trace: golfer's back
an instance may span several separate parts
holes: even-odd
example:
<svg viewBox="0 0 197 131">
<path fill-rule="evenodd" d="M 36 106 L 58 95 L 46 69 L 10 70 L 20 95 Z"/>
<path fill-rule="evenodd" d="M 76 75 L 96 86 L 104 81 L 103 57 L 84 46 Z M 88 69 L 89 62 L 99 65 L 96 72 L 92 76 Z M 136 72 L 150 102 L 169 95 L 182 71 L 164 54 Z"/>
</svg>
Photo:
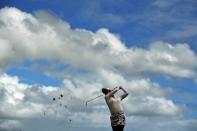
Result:
<svg viewBox="0 0 197 131">
<path fill-rule="evenodd" d="M 123 108 L 121 104 L 121 100 L 120 97 L 105 97 L 106 102 L 111 113 L 112 114 L 119 112 L 122 112 L 123 110 Z"/>
</svg>

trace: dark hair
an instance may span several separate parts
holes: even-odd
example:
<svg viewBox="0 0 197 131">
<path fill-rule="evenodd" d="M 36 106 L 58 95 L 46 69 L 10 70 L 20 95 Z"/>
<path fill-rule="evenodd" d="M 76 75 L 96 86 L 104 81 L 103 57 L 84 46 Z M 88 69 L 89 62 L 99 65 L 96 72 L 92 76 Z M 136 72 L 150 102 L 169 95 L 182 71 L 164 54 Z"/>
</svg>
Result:
<svg viewBox="0 0 197 131">
<path fill-rule="evenodd" d="M 102 90 L 102 94 L 103 93 L 106 95 L 107 94 L 111 91 L 110 90 L 106 88 L 102 88 L 101 92 Z"/>
</svg>

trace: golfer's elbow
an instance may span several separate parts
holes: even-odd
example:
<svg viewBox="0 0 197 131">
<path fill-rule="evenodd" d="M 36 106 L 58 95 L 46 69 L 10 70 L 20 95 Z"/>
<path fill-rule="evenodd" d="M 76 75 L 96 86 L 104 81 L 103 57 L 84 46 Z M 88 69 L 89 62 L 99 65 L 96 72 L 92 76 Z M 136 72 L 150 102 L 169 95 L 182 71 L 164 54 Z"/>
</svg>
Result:
<svg viewBox="0 0 197 131">
<path fill-rule="evenodd" d="M 121 100 L 122 100 L 128 96 L 128 93 L 125 93 L 125 94 L 121 96 Z"/>
<path fill-rule="evenodd" d="M 129 94 L 127 90 L 124 90 L 124 95 L 126 96 L 130 95 Z"/>
<path fill-rule="evenodd" d="M 126 98 L 129 94 L 127 91 L 125 94 L 125 96 Z"/>
</svg>

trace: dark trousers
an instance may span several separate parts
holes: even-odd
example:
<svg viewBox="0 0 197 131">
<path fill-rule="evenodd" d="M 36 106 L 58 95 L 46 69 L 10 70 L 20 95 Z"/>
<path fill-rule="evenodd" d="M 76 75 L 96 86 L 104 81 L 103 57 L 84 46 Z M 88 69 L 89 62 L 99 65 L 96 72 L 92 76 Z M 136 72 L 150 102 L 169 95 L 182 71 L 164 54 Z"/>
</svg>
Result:
<svg viewBox="0 0 197 131">
<path fill-rule="evenodd" d="M 113 131 L 123 131 L 124 127 L 124 125 L 120 125 L 116 126 L 112 126 Z"/>
</svg>

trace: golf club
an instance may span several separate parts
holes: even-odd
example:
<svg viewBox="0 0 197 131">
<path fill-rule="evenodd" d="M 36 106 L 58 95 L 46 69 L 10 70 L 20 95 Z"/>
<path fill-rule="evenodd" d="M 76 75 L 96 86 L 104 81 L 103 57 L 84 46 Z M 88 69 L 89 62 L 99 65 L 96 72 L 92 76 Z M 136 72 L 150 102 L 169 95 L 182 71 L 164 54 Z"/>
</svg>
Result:
<svg viewBox="0 0 197 131">
<path fill-rule="evenodd" d="M 102 96 L 104 96 L 104 94 L 103 94 L 96 96 L 96 97 L 89 100 L 87 100 L 85 105 L 87 106 L 88 102 L 90 102 Z M 114 90 L 119 87 L 116 87 L 112 90 Z"/>
</svg>

